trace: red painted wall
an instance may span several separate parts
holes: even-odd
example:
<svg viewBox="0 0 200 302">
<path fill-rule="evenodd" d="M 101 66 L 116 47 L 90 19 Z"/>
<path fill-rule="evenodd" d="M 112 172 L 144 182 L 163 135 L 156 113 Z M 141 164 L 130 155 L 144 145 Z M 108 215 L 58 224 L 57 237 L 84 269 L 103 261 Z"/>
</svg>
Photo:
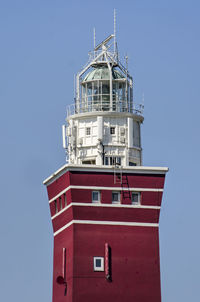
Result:
<svg viewBox="0 0 200 302">
<path fill-rule="evenodd" d="M 103 172 L 105 173 L 86 172 L 68 171 L 61 176 L 53 182 L 47 186 L 49 200 L 53 198 L 58 194 L 65 189 L 70 185 L 83 186 L 95 186 L 116 187 L 120 187 L 120 184 L 114 184 L 114 173 L 109 173 Z M 126 172 L 129 187 L 140 188 L 148 188 L 161 189 L 164 187 L 164 183 L 165 175 L 161 175 L 155 174 L 156 175 L 146 174 L 147 175 L 141 174 L 127 174 Z M 128 187 L 125 184 L 124 187 Z M 122 176 L 125 177 L 125 174 Z"/>
<path fill-rule="evenodd" d="M 72 224 L 54 236 L 54 242 L 53 302 L 103 302 L 113 301 L 140 302 L 161 302 L 160 283 L 159 252 L 159 246 L 158 227 L 130 226 L 121 226 L 93 224 Z M 101 206 L 69 206 L 71 202 L 86 203 L 92 203 L 92 188 L 83 189 L 77 188 L 70 188 L 66 191 L 67 205 L 70 207 L 64 208 L 64 194 L 61 195 L 63 210 L 59 209 L 59 193 L 66 190 L 70 186 L 91 186 L 112 187 L 110 188 L 120 187 L 120 184 L 114 184 L 114 177 L 113 173 L 103 173 L 68 171 L 47 186 L 49 200 L 53 200 L 50 204 L 51 217 L 56 214 L 54 200 L 57 200 L 58 210 L 57 216 L 52 219 L 54 233 L 73 220 L 82 220 L 124 222 L 158 223 L 160 210 L 156 208 L 140 208 L 133 206 L 128 208 L 122 207 L 116 207 L 112 205 L 112 190 L 101 190 L 101 204 L 111 204 L 111 207 Z M 152 174 L 131 174 L 127 174 L 128 186 L 123 186 L 126 187 L 152 189 L 162 189 L 164 186 L 164 175 Z M 104 257 L 104 250 L 106 241 L 111 249 L 112 281 L 108 282 L 105 278 L 105 272 L 93 272 L 93 257 L 98 256 Z M 141 205 L 150 206 L 161 206 L 162 192 L 141 191 Z M 67 271 L 67 296 L 64 295 L 65 289 L 65 285 L 61 285 L 57 283 L 56 279 L 62 272 L 62 249 L 66 247 L 67 259 L 66 267 Z M 131 200 L 122 198 L 121 203 L 131 205 Z"/>
<path fill-rule="evenodd" d="M 103 302 L 108 302 L 112 301 L 119 302 L 123 300 L 127 302 L 161 302 L 160 291 L 159 245 L 158 236 L 158 228 L 140 227 L 114 226 L 81 225 L 72 226 L 59 234 L 55 237 L 54 246 L 54 266 L 53 289 L 53 302 L 86 302 Z M 105 272 L 93 272 L 93 257 L 98 256 L 104 257 L 105 242 L 107 242 L 111 249 L 111 266 L 112 282 L 107 281 L 105 277 Z M 62 250 L 63 246 L 67 249 L 67 296 L 64 296 L 64 286 L 57 284 L 56 279 L 61 272 L 62 263 Z"/>
<path fill-rule="evenodd" d="M 137 208 L 133 206 L 133 208 L 124 208 L 114 207 L 116 208 L 110 207 L 111 208 L 103 207 L 77 206 L 71 206 L 70 208 L 63 212 L 52 220 L 54 233 L 62 227 L 69 223 L 73 220 L 83 220 L 102 221 L 129 222 L 152 223 L 158 223 L 160 210 L 158 209 L 145 209 Z"/>
<path fill-rule="evenodd" d="M 74 225 L 74 279 L 73 302 L 103 302 L 117 301 L 136 302 L 160 302 L 160 282 L 159 255 L 158 228 L 133 227 L 118 226 Z M 104 245 L 107 242 L 111 248 L 112 281 L 108 282 L 105 278 L 105 272 L 93 272 L 93 256 L 104 256 Z"/>
<path fill-rule="evenodd" d="M 57 236 L 54 237 L 54 247 L 53 280 L 53 297 L 52 301 L 55 302 L 71 302 L 73 301 L 72 297 L 73 291 L 73 266 L 74 250 L 73 246 L 74 242 L 74 235 L 73 226 L 70 226 L 70 227 L 66 229 Z M 63 248 L 66 248 L 66 272 L 67 290 L 67 294 L 66 296 L 64 295 L 65 291 L 65 285 L 58 284 L 56 280 L 58 276 L 62 275 L 62 252 Z"/>
</svg>

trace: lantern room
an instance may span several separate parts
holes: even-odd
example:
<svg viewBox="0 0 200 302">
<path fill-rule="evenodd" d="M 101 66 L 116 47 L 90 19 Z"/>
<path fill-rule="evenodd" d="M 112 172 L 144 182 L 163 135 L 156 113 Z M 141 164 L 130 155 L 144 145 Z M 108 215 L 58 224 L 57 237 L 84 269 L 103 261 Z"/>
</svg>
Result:
<svg viewBox="0 0 200 302">
<path fill-rule="evenodd" d="M 109 70 L 109 66 L 106 62 L 105 64 L 101 64 L 92 66 L 92 70 L 87 73 L 81 82 L 81 89 L 80 106 L 79 110 L 84 112 L 99 111 L 107 111 L 128 112 L 132 112 L 132 104 L 131 100 L 132 96 L 132 84 L 128 78 L 119 70 L 113 65 Z"/>
<path fill-rule="evenodd" d="M 114 37 L 111 35 L 98 45 L 90 56 L 90 63 L 81 72 L 77 74 L 76 89 L 76 112 L 79 113 L 97 111 L 131 112 L 133 111 L 133 107 L 132 78 L 125 67 L 122 66 L 119 61 L 118 54 L 110 50 L 110 45 L 106 44 Z"/>
</svg>

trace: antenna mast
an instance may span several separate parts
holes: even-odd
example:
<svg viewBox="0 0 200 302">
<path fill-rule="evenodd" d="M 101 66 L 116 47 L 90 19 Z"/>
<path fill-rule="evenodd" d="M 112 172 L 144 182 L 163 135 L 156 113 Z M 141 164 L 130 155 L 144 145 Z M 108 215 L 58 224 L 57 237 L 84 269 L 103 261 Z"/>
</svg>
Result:
<svg viewBox="0 0 200 302">
<path fill-rule="evenodd" d="M 94 38 L 93 36 L 94 40 L 94 50 L 96 46 L 96 35 L 95 26 L 93 29 L 93 34 Z"/>
<path fill-rule="evenodd" d="M 95 52 L 96 45 L 96 31 L 94 26 L 93 30 L 93 34 L 94 46 L 94 57 L 95 59 L 96 51 Z"/>
<path fill-rule="evenodd" d="M 116 9 L 114 9 L 114 56 L 116 53 Z"/>
</svg>

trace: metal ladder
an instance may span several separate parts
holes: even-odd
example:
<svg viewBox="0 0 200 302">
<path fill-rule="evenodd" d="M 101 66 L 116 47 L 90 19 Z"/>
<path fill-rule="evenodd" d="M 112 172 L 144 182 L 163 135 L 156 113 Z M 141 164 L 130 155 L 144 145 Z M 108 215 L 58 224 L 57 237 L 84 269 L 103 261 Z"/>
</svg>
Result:
<svg viewBox="0 0 200 302">
<path fill-rule="evenodd" d="M 115 164 L 114 169 L 114 184 L 122 184 L 122 166 Z"/>
<path fill-rule="evenodd" d="M 129 186 L 128 179 L 127 175 L 122 173 L 122 166 L 116 164 L 114 167 L 114 184 L 121 184 L 123 200 L 127 199 L 131 200 L 131 193 L 129 189 Z"/>
<path fill-rule="evenodd" d="M 122 183 L 121 181 L 122 193 L 123 199 L 127 199 L 131 200 L 131 193 L 129 189 L 129 186 L 128 179 L 127 175 L 122 175 Z M 126 188 L 128 190 L 123 190 Z"/>
</svg>

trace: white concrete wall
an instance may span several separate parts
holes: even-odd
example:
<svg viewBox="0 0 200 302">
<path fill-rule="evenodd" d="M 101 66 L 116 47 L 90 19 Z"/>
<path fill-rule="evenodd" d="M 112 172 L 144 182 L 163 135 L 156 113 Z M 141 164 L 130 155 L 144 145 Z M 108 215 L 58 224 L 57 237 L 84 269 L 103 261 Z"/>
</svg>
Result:
<svg viewBox="0 0 200 302">
<path fill-rule="evenodd" d="M 122 161 L 122 166 L 128 165 L 130 160 L 138 165 L 141 165 L 140 132 L 140 122 L 136 121 L 131 117 L 122 116 L 112 117 L 107 115 L 103 116 L 87 116 L 83 118 L 78 118 L 73 120 L 69 120 L 67 131 L 68 136 L 69 134 L 68 143 L 69 163 L 81 164 L 85 160 L 89 160 L 94 159 L 98 165 L 102 165 L 102 150 L 101 141 L 105 148 L 106 156 L 120 156 Z M 115 134 L 110 133 L 110 127 L 115 127 Z M 90 135 L 86 135 L 87 128 L 90 128 Z"/>
</svg>

